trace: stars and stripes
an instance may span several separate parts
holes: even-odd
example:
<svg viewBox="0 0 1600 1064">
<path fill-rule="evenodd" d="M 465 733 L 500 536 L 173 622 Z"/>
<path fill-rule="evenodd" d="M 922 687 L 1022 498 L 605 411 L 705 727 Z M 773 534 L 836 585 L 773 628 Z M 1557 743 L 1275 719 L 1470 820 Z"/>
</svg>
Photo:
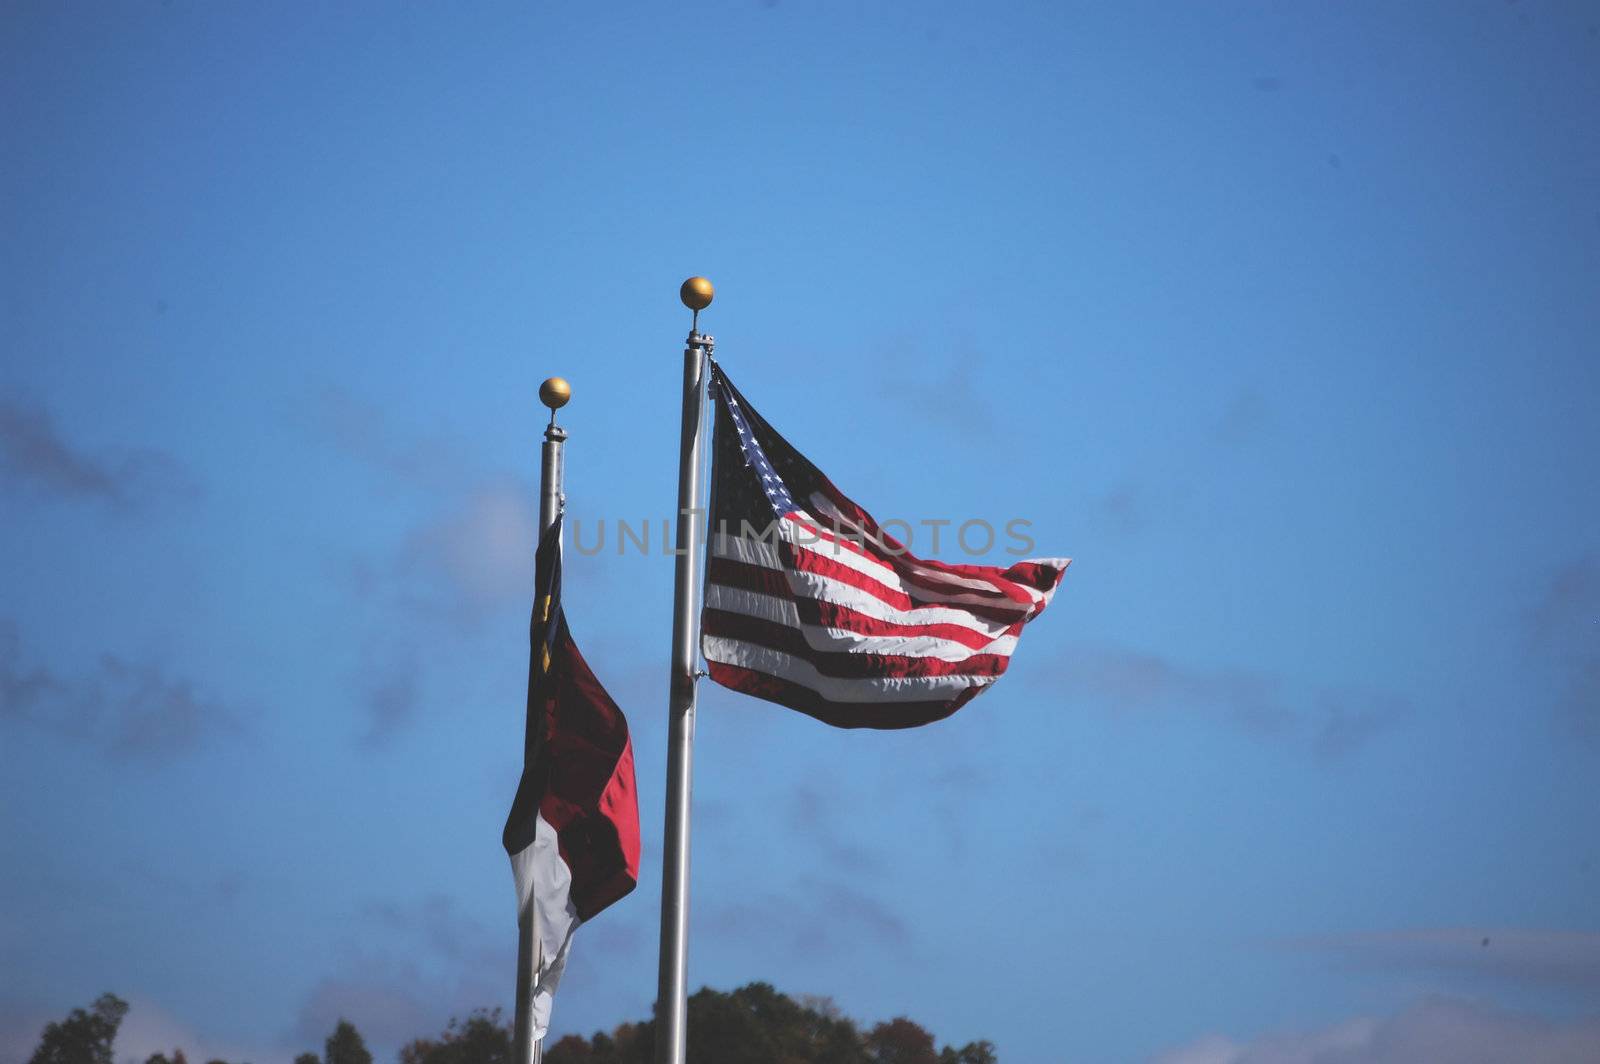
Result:
<svg viewBox="0 0 1600 1064">
<path fill-rule="evenodd" d="M 797 452 L 745 400 L 715 364 L 711 384 L 716 419 L 702 643 L 710 677 L 724 686 L 799 710 L 838 727 L 908 728 L 946 717 L 991 685 L 1005 670 L 1023 625 L 1045 609 L 1069 562 L 1063 559 L 1037 559 L 1001 567 L 949 564 L 916 558 Z"/>
</svg>

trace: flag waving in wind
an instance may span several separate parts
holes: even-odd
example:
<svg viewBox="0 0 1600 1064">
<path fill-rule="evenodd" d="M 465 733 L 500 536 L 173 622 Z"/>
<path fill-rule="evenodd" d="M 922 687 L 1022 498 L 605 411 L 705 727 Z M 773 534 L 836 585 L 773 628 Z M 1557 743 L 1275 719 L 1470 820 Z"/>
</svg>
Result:
<svg viewBox="0 0 1600 1064">
<path fill-rule="evenodd" d="M 947 717 L 995 682 L 1007 666 L 1023 626 L 1045 609 L 1069 563 L 1064 559 L 1026 560 L 1007 567 L 949 564 L 916 558 L 789 444 L 748 403 L 714 362 L 711 383 L 715 409 L 712 488 L 701 648 L 712 679 L 726 687 L 792 708 L 839 727 L 908 728 Z"/>
<path fill-rule="evenodd" d="M 532 622 L 523 774 L 503 832 L 503 844 L 511 859 L 520 915 L 534 904 L 540 949 L 530 1017 L 535 1038 L 542 1038 L 548 1028 L 552 998 L 565 966 L 574 929 L 635 888 L 641 854 L 632 746 L 626 718 L 588 667 L 568 631 L 561 602 L 561 516 L 541 537 L 536 559 L 536 591 Z"/>
</svg>

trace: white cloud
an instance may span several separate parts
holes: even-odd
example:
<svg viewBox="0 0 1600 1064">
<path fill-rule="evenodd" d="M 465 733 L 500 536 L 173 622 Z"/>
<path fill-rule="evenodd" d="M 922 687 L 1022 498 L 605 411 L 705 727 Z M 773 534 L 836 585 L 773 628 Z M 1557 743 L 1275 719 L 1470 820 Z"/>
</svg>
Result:
<svg viewBox="0 0 1600 1064">
<path fill-rule="evenodd" d="M 116 1064 L 140 1064 L 157 1052 L 171 1056 L 174 1049 L 181 1049 L 192 1064 L 221 1060 L 236 1064 L 287 1064 L 293 1054 L 274 1047 L 243 1045 L 234 1041 L 208 1038 L 148 998 L 128 996 L 129 1009 L 113 1042 Z M 73 1008 L 89 1008 L 89 999 L 74 1003 L 58 1003 L 53 1009 L 36 1003 L 0 1002 L 0 1064 L 21 1064 L 30 1058 L 47 1024 L 64 1020 Z"/>
<path fill-rule="evenodd" d="M 279 1064 L 290 1059 L 290 1054 L 282 1049 L 242 1045 L 229 1041 L 218 1041 L 206 1037 L 152 1001 L 138 997 L 129 997 L 130 1009 L 119 1030 L 114 1045 L 117 1064 L 140 1064 L 156 1053 L 172 1054 L 174 1049 L 181 1049 L 191 1064 L 220 1060 L 238 1064 Z"/>
<path fill-rule="evenodd" d="M 409 545 L 410 556 L 425 566 L 432 564 L 448 581 L 462 606 L 473 612 L 528 600 L 533 578 L 533 558 L 538 529 L 532 492 L 520 482 L 508 479 L 482 484 L 467 497 L 460 509 L 415 535 Z"/>
<path fill-rule="evenodd" d="M 346 574 L 354 591 L 400 616 L 450 622 L 469 632 L 494 611 L 530 602 L 537 531 L 536 499 L 532 487 L 513 477 L 478 480 L 454 495 L 433 519 L 410 530 L 392 558 L 381 562 L 356 561 Z"/>
<path fill-rule="evenodd" d="M 1150 1064 L 1414 1064 L 1425 1060 L 1455 1064 L 1567 1064 L 1600 1059 L 1600 1017 L 1563 1021 L 1507 1011 L 1486 1003 L 1433 997 L 1388 1018 L 1358 1017 L 1311 1031 L 1271 1033 L 1243 1042 L 1213 1033 L 1155 1056 Z"/>
</svg>

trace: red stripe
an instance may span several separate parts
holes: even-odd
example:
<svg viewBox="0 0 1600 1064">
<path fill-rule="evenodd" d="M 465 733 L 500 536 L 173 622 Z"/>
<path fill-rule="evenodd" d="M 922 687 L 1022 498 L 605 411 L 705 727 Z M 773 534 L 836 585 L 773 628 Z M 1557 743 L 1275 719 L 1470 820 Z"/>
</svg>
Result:
<svg viewBox="0 0 1600 1064">
<path fill-rule="evenodd" d="M 1002 675 L 1009 661 L 1009 655 L 973 654 L 956 662 L 935 658 L 863 652 L 820 650 L 811 646 L 801 629 L 759 618 L 709 608 L 703 611 L 703 629 L 706 635 L 738 640 L 775 650 L 809 662 L 824 676 L 840 679 L 891 679 L 921 677 L 985 677 Z"/>
<path fill-rule="evenodd" d="M 889 543 L 900 549 L 900 554 L 887 551 L 878 559 L 893 565 L 896 561 L 911 562 L 928 569 L 992 582 L 1009 597 L 1015 598 L 1011 584 L 1024 583 L 1041 591 L 1048 590 L 1056 586 L 1064 569 L 1032 562 L 1022 562 L 1003 570 L 998 567 L 963 563 L 952 563 L 918 557 L 909 553 L 898 540 L 884 532 L 871 515 L 833 488 L 830 500 L 851 522 L 859 526 L 873 539 Z M 1036 577 L 1035 572 L 1044 576 L 1043 580 Z"/>
<path fill-rule="evenodd" d="M 794 604 L 803 623 L 852 631 L 865 636 L 914 638 L 923 637 L 942 639 L 955 642 L 974 650 L 983 650 L 999 637 L 1019 634 L 1023 621 L 1016 622 L 993 638 L 966 627 L 951 623 L 908 624 L 890 621 L 870 616 L 845 605 L 828 601 L 800 598 Z"/>
<path fill-rule="evenodd" d="M 895 637 L 928 637 L 948 640 L 976 650 L 984 649 L 998 636 L 1019 634 L 1023 624 L 1019 619 L 993 638 L 962 625 L 945 622 L 914 624 L 890 621 L 870 616 L 843 604 L 797 595 L 784 573 L 761 566 L 714 556 L 709 565 L 708 583 L 783 600 L 793 604 L 802 623 L 854 631 L 866 636 Z"/>
<path fill-rule="evenodd" d="M 707 583 L 724 585 L 773 597 L 789 600 L 795 599 L 795 593 L 785 573 L 768 567 L 719 556 L 711 556 L 708 560 Z"/>
<path fill-rule="evenodd" d="M 902 578 L 917 579 L 932 590 L 954 590 L 958 587 L 945 581 L 937 581 L 915 570 L 914 566 L 944 570 L 950 567 L 934 562 L 926 562 L 904 549 L 898 554 L 879 545 L 877 539 L 894 539 L 873 528 L 864 528 L 861 543 L 841 530 L 831 530 L 792 514 L 787 513 L 784 517 L 812 534 L 822 542 L 887 566 Z M 1000 570 L 989 571 L 989 566 L 977 566 L 985 569 L 979 573 L 963 573 L 959 575 L 989 581 L 990 587 L 959 587 L 966 594 L 1005 598 L 1006 590 L 994 585 L 994 577 Z"/>
<path fill-rule="evenodd" d="M 1041 593 L 1053 591 L 1060 583 L 1066 571 L 1066 566 L 1027 561 L 1017 563 L 1006 570 L 1006 577 L 1033 588 Z"/>
<path fill-rule="evenodd" d="M 1008 606 L 975 605 L 966 603 L 942 603 L 917 601 L 898 589 L 890 588 L 879 581 L 843 563 L 814 552 L 782 542 L 778 547 L 781 562 L 796 570 L 833 579 L 856 588 L 898 609 L 909 611 L 932 608 L 942 608 L 1003 624 L 1010 624 L 1023 618 L 1018 609 Z"/>
<path fill-rule="evenodd" d="M 837 560 L 786 542 L 767 545 L 777 549 L 779 562 L 800 571 L 833 578 L 856 588 L 895 608 L 907 611 L 933 607 L 949 609 L 993 622 L 1010 623 L 1024 621 L 1032 607 L 1031 598 L 1027 604 L 974 604 L 933 599 L 913 598 L 901 590 L 893 588 Z M 783 573 L 760 566 L 771 575 L 764 586 L 749 588 L 782 597 L 794 597 L 795 593 Z M 718 563 L 749 564 L 712 554 L 710 567 L 714 574 Z"/>
<path fill-rule="evenodd" d="M 896 554 L 882 550 L 869 539 L 860 544 L 790 513 L 784 517 L 836 550 L 846 550 L 892 569 L 903 582 L 933 592 L 938 596 L 959 595 L 973 595 L 986 596 L 996 600 L 994 607 L 1001 607 L 1011 602 L 1019 609 L 1031 609 L 1033 601 L 1027 593 L 1006 580 L 1003 571 L 996 567 L 980 566 L 965 566 L 957 567 L 922 560 L 908 553 Z M 981 588 L 953 585 L 917 571 L 917 567 L 929 568 L 988 583 L 989 587 Z M 920 600 L 925 603 L 946 601 L 940 597 Z M 882 535 L 869 529 L 869 534 Z"/>
<path fill-rule="evenodd" d="M 988 687 L 982 686 L 970 687 L 943 701 L 913 702 L 837 702 L 826 699 L 812 689 L 785 679 L 738 666 L 708 661 L 708 676 L 727 688 L 794 709 L 836 727 L 853 728 L 895 729 L 915 727 L 948 717 Z"/>
</svg>

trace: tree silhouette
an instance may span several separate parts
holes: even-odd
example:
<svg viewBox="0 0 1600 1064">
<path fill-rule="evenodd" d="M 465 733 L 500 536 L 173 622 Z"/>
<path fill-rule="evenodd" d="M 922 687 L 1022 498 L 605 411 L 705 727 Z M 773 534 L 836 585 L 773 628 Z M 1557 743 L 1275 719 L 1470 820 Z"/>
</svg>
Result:
<svg viewBox="0 0 1600 1064">
<path fill-rule="evenodd" d="M 900 1017 L 876 1025 L 865 1038 L 870 1060 L 877 1064 L 940 1064 L 932 1035 L 914 1022 L 904 1017 Z"/>
<path fill-rule="evenodd" d="M 512 1064 L 512 1028 L 502 1023 L 500 1008 L 490 1010 L 475 1010 L 464 1023 L 453 1017 L 438 1039 L 418 1038 L 402 1048 L 399 1055 L 399 1064 Z"/>
<path fill-rule="evenodd" d="M 334 1031 L 325 1042 L 324 1064 L 373 1064 L 373 1059 L 365 1044 L 364 1040 L 355 1027 L 341 1017 Z"/>
<path fill-rule="evenodd" d="M 792 998 L 759 981 L 727 993 L 705 988 L 690 997 L 687 1054 L 689 1064 L 998 1064 L 991 1044 L 983 1041 L 937 1052 L 933 1035 L 912 1021 L 903 1017 L 879 1024 L 865 1034 L 827 998 Z M 587 1039 L 571 1034 L 546 1047 L 543 1064 L 650 1064 L 653 1058 L 655 1022 L 624 1023 L 609 1033 L 599 1032 Z M 400 1064 L 479 1064 L 476 1060 L 428 1060 L 417 1058 Z"/>
<path fill-rule="evenodd" d="M 958 1050 L 948 1046 L 942 1051 L 939 1059 L 941 1064 L 999 1064 L 994 1045 L 986 1040 L 970 1043 Z"/>
<path fill-rule="evenodd" d="M 154 1054 L 147 1058 L 145 1064 L 187 1064 L 187 1059 L 181 1048 L 175 1048 L 171 1058 L 160 1052 Z"/>
<path fill-rule="evenodd" d="M 726 993 L 704 987 L 689 999 L 688 1064 L 999 1064 L 993 1044 L 983 1040 L 936 1051 L 934 1036 L 912 1020 L 899 1016 L 863 1032 L 826 997 L 791 998 L 762 981 Z M 479 1010 L 462 1021 L 453 1017 L 440 1035 L 415 1039 L 400 1050 L 397 1064 L 514 1064 L 513 1033 L 499 1009 Z M 88 1009 L 74 1009 L 65 1020 L 48 1024 L 28 1064 L 114 1064 L 113 1042 L 129 1006 L 113 994 L 104 994 Z M 589 1039 L 569 1034 L 545 1049 L 544 1064 L 652 1064 L 656 1023 L 652 1020 L 620 1024 L 610 1032 L 597 1032 Z M 342 1017 L 324 1044 L 324 1054 L 301 1053 L 293 1064 L 375 1064 L 359 1030 Z M 189 1064 L 181 1048 L 170 1055 L 157 1052 L 143 1064 Z"/>
<path fill-rule="evenodd" d="M 129 1006 L 126 1002 L 110 993 L 100 995 L 88 1010 L 74 1009 L 65 1020 L 48 1024 L 42 1033 L 41 1040 L 28 1064 L 113 1064 L 113 1041 Z"/>
</svg>

